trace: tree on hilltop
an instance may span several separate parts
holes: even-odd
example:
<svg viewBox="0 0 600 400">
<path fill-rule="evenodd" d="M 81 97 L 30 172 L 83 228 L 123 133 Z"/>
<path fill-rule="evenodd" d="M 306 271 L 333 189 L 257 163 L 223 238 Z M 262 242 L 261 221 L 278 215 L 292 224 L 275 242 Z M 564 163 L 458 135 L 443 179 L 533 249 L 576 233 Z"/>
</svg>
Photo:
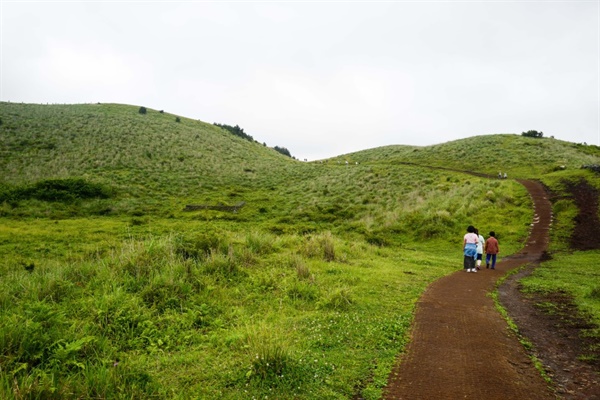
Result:
<svg viewBox="0 0 600 400">
<path fill-rule="evenodd" d="M 535 130 L 530 130 L 526 132 L 522 132 L 522 136 L 529 137 L 538 138 L 542 138 L 543 136 L 543 132 L 539 132 Z"/>
<path fill-rule="evenodd" d="M 240 128 L 238 125 L 232 126 L 225 124 L 214 123 L 212 124 L 226 130 L 234 135 L 242 138 L 252 142 L 254 141 L 253 137 L 249 135 L 244 132 L 243 128 Z"/>
<path fill-rule="evenodd" d="M 293 157 L 292 156 L 288 149 L 284 147 L 274 146 L 273 149 L 280 153 L 289 157 Z"/>
</svg>

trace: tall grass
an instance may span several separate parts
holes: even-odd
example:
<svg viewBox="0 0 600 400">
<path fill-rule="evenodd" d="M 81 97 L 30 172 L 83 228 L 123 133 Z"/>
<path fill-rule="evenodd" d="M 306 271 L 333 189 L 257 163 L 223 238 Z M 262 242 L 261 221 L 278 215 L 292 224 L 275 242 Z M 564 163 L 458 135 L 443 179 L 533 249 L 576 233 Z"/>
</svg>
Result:
<svg viewBox="0 0 600 400">
<path fill-rule="evenodd" d="M 16 266 L 2 273 L 0 335 L 4 394 L 16 397 L 86 397 L 93 393 L 100 396 L 167 397 L 173 395 L 213 396 L 216 387 L 223 398 L 245 398 L 240 393 L 262 396 L 271 393 L 280 398 L 325 396 L 338 392 L 351 397 L 353 388 L 344 384 L 360 378 L 361 374 L 370 369 L 370 360 L 359 353 L 366 352 L 390 365 L 403 344 L 407 322 L 391 336 L 386 320 L 397 318 L 398 312 L 408 315 L 419 292 L 432 277 L 444 274 L 453 267 L 449 261 L 440 257 L 435 268 L 419 273 L 421 260 L 414 259 L 398 264 L 396 251 L 373 264 L 370 245 L 355 250 L 329 233 L 315 240 L 322 249 L 309 258 L 294 256 L 295 248 L 274 247 L 260 266 L 243 264 L 243 249 L 249 249 L 240 234 L 229 238 L 231 245 L 226 255 L 219 248 L 211 248 L 208 254 L 198 259 L 185 258 L 177 252 L 181 241 L 174 235 L 128 241 L 105 256 L 78 263 L 38 264 L 31 272 Z M 171 369 L 172 358 L 186 358 L 196 354 L 198 363 Z M 340 263 L 327 258 L 325 250 L 331 244 L 346 262 Z M 411 296 L 396 296 L 390 278 L 410 290 Z M 311 276 L 299 274 L 296 268 L 303 265 L 311 270 Z M 290 238 L 302 247 L 313 238 Z M 190 375 L 197 377 L 195 382 L 179 387 Z M 141 361 L 150 357 L 155 361 L 144 367 Z M 415 276 L 423 276 L 420 284 L 414 284 Z M 223 367 L 204 368 L 217 363 Z M 122 381 L 124 373 L 131 381 Z M 406 270 L 417 271 L 407 276 Z M 381 302 L 380 295 L 389 299 Z"/>
</svg>

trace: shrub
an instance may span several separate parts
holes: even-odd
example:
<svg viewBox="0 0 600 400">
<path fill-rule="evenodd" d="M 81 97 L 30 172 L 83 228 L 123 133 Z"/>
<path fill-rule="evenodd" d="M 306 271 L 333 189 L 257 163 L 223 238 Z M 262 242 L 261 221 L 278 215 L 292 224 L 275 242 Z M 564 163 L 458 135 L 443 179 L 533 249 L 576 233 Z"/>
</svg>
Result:
<svg viewBox="0 0 600 400">
<path fill-rule="evenodd" d="M 142 106 L 142 107 L 139 108 L 139 114 L 143 114 L 143 115 L 147 113 L 147 109 L 146 108 Z"/>
<path fill-rule="evenodd" d="M 276 146 L 275 145 L 273 149 L 280 153 L 289 157 L 292 157 L 290 152 L 287 148 L 283 147 Z"/>
<path fill-rule="evenodd" d="M 530 130 L 526 132 L 522 132 L 522 134 L 521 135 L 526 137 L 541 138 L 543 137 L 543 132 L 539 132 L 535 130 Z"/>
<path fill-rule="evenodd" d="M 112 189 L 100 184 L 89 182 L 83 179 L 72 178 L 66 179 L 57 179 L 40 181 L 31 186 L 25 187 L 19 187 L 11 189 L 6 187 L 0 190 L 0 201 L 14 201 L 32 199 L 44 201 L 63 202 L 68 203 L 79 199 L 108 198 L 112 196 Z"/>
<path fill-rule="evenodd" d="M 228 125 L 224 124 L 214 123 L 212 124 L 223 129 L 243 139 L 247 140 L 251 142 L 254 141 L 253 137 L 245 133 L 244 130 L 237 125 L 233 126 Z"/>
</svg>

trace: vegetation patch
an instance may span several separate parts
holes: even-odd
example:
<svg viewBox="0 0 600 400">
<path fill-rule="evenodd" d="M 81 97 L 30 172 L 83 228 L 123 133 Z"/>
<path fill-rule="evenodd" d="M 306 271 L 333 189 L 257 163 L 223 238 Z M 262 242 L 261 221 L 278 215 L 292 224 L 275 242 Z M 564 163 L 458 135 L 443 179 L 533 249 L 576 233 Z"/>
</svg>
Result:
<svg viewBox="0 0 600 400">
<path fill-rule="evenodd" d="M 51 202 L 58 202 L 71 203 L 79 200 L 94 199 L 105 199 L 113 196 L 112 189 L 104 185 L 76 178 L 69 178 L 65 179 L 57 179 L 43 180 L 31 185 L 20 187 L 15 187 L 5 186 L 0 189 L 0 202 L 12 202 L 33 199 Z"/>
<path fill-rule="evenodd" d="M 592 338 L 596 342 L 594 345 L 590 344 L 587 352 L 598 350 L 600 341 L 600 299 L 597 294 L 599 289 L 596 282 L 600 281 L 600 276 L 596 266 L 600 251 L 583 251 L 572 253 L 554 253 L 551 261 L 546 261 L 529 276 L 521 280 L 524 292 L 537 297 L 536 305 L 547 314 L 555 316 L 569 326 L 578 327 L 581 331 L 580 336 L 589 342 Z"/>
</svg>

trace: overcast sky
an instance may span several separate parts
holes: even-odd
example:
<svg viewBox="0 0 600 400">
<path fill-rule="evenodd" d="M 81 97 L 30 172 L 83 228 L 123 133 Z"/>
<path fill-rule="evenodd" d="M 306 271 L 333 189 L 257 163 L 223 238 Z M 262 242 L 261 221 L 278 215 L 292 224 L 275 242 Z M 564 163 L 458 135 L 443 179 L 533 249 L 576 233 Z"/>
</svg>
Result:
<svg viewBox="0 0 600 400">
<path fill-rule="evenodd" d="M 600 1 L 393 1 L 369 2 L 249 1 L 245 2 L 157 1 L 1 1 L 1 101 L 34 103 L 120 103 L 144 106 L 211 123 L 237 124 L 258 141 L 288 148 L 295 158 L 313 160 L 391 144 L 428 145 L 482 134 L 517 133 L 532 129 L 563 140 L 600 145 Z"/>
</svg>

